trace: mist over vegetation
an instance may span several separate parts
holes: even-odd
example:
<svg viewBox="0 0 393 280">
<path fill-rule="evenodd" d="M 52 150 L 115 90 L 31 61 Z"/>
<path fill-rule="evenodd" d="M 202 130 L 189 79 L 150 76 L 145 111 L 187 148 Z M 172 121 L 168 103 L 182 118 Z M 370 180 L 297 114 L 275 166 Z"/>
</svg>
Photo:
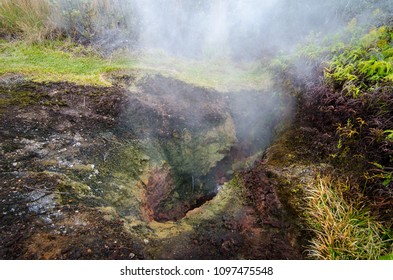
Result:
<svg viewBox="0 0 393 280">
<path fill-rule="evenodd" d="M 308 0 L 293 1 L 287 0 L 217 0 L 213 1 L 201 0 L 160 0 L 156 1 L 96 0 L 91 1 L 71 0 L 54 0 L 16 1 L 2 0 L 0 9 L 6 11 L 1 14 L 0 32 L 6 34 L 16 30 L 21 34 L 34 40 L 48 37 L 69 36 L 82 43 L 90 43 L 106 51 L 112 51 L 119 48 L 144 49 L 163 49 L 173 54 L 193 57 L 230 56 L 234 58 L 255 59 L 278 52 L 294 50 L 297 43 L 304 41 L 308 34 L 325 34 L 338 31 L 355 17 L 360 25 L 380 24 L 386 20 L 386 16 L 393 12 L 393 4 L 387 0 L 316 1 Z"/>
<path fill-rule="evenodd" d="M 338 31 L 354 18 L 358 18 L 359 23 L 364 25 L 378 22 L 384 18 L 382 12 L 387 13 L 392 10 L 392 4 L 387 1 L 313 1 L 305 0 L 299 1 L 277 0 L 249 0 L 185 1 L 163 0 L 161 1 L 136 1 L 136 11 L 140 19 L 139 25 L 140 45 L 144 47 L 162 48 L 175 54 L 192 55 L 230 55 L 237 58 L 259 58 L 264 55 L 282 51 L 289 51 L 294 50 L 296 44 L 302 42 L 310 32 L 324 34 Z M 381 8 L 377 15 L 371 16 L 377 8 Z"/>
</svg>

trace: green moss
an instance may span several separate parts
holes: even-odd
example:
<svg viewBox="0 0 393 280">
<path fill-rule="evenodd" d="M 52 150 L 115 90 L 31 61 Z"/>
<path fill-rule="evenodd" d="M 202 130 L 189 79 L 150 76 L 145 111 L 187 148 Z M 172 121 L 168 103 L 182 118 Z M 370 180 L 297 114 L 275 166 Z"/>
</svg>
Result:
<svg viewBox="0 0 393 280">
<path fill-rule="evenodd" d="M 218 219 L 222 219 L 222 214 L 229 215 L 236 215 L 242 208 L 245 203 L 244 183 L 240 177 L 236 176 L 233 179 L 226 183 L 224 185 L 218 194 L 214 198 L 214 199 L 203 205 L 198 209 L 188 214 L 186 218 L 182 220 L 182 222 L 196 227 L 197 228 L 201 226 L 206 223 L 209 224 L 213 220 Z"/>
<path fill-rule="evenodd" d="M 143 173 L 149 159 L 149 157 L 144 154 L 140 147 L 136 144 L 124 144 L 124 146 L 116 147 L 112 148 L 109 153 L 107 158 L 99 164 L 99 169 L 102 174 L 106 176 L 110 176 L 127 179 L 138 179 L 139 175 Z"/>
<path fill-rule="evenodd" d="M 0 106 L 17 105 L 23 107 L 37 104 L 40 100 L 42 96 L 43 95 L 36 92 L 28 90 L 22 90 L 24 89 L 20 90 L 16 90 L 8 92 L 2 91 L 0 91 L 0 95 L 1 93 L 2 97 L 0 100 Z"/>
<path fill-rule="evenodd" d="M 122 216 L 134 217 L 136 219 L 141 219 L 141 205 L 143 202 L 144 196 L 144 187 L 142 182 L 144 181 L 144 173 L 148 172 L 148 166 L 149 157 L 144 154 L 137 144 L 124 144 L 124 146 L 110 147 L 108 155 L 103 162 L 100 162 L 98 166 L 99 175 L 96 177 L 105 182 L 99 185 L 99 191 L 106 204 L 115 208 L 118 213 Z"/>
<path fill-rule="evenodd" d="M 186 174 L 191 174 L 195 176 L 199 176 L 206 175 L 219 161 L 223 159 L 225 155 L 225 151 L 228 151 L 236 141 L 236 134 L 233 122 L 229 117 L 227 120 L 217 127 L 210 127 L 209 129 L 197 132 L 192 132 L 185 129 L 179 132 L 175 132 L 173 139 L 163 141 L 162 144 L 169 162 L 174 169 L 179 173 Z"/>
<path fill-rule="evenodd" d="M 87 195 L 92 195 L 92 191 L 90 187 L 90 186 L 87 185 L 76 181 L 71 180 L 70 178 L 64 175 L 62 180 L 59 180 L 59 182 L 56 188 L 56 192 L 55 192 L 58 202 L 62 204 L 66 204 L 76 202 L 77 200 L 84 199 Z"/>
</svg>

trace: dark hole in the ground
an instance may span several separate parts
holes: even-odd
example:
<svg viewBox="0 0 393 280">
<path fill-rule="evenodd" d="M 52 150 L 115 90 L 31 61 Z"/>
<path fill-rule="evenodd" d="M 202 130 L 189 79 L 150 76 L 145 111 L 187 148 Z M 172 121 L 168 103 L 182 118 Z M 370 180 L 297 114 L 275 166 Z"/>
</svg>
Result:
<svg viewBox="0 0 393 280">
<path fill-rule="evenodd" d="M 159 221 L 178 220 L 185 216 L 187 212 L 202 205 L 206 202 L 214 198 L 219 187 L 232 178 L 233 173 L 248 166 L 252 163 L 271 140 L 271 136 L 279 118 L 278 99 L 275 95 L 268 92 L 245 91 L 234 93 L 222 93 L 207 89 L 193 86 L 176 80 L 158 76 L 154 76 L 146 79 L 138 85 L 139 91 L 131 95 L 122 115 L 122 125 L 138 137 L 142 139 L 148 139 L 149 144 L 145 146 L 146 153 L 151 157 L 167 162 L 170 168 L 161 168 L 150 179 L 146 186 L 148 206 L 153 213 L 150 218 Z"/>
</svg>

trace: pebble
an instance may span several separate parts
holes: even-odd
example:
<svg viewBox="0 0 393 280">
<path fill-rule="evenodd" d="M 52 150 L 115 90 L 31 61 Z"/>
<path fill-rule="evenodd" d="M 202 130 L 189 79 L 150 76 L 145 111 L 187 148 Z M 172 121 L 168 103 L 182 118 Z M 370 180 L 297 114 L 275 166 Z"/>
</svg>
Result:
<svg viewBox="0 0 393 280">
<path fill-rule="evenodd" d="M 148 239 L 144 239 L 143 241 L 146 245 L 150 242 L 149 241 Z"/>
<path fill-rule="evenodd" d="M 132 260 L 135 256 L 135 254 L 134 253 L 130 253 L 129 256 Z"/>
</svg>

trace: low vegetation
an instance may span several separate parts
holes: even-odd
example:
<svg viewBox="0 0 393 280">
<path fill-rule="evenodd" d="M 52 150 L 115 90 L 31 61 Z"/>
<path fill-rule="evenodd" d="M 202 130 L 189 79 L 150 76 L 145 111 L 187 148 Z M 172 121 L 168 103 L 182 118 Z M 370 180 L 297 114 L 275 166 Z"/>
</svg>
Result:
<svg viewBox="0 0 393 280">
<path fill-rule="evenodd" d="M 10 42 L 2 41 L 0 44 L 0 57 L 3 66 L 0 70 L 0 74 L 13 73 L 20 73 L 25 75 L 35 81 L 68 81 L 80 84 L 87 84 L 109 86 L 110 82 L 104 75 L 119 69 L 131 68 L 135 65 L 135 61 L 131 59 L 123 60 L 119 59 L 115 61 L 101 58 L 94 50 L 66 41 L 46 41 L 41 43 L 29 44 L 19 41 Z"/>
<path fill-rule="evenodd" d="M 72 39 L 76 42 L 84 44 L 102 40 L 101 36 L 103 31 L 112 33 L 110 37 L 112 41 L 118 39 L 115 37 L 119 34 L 133 40 L 137 37 L 137 17 L 132 14 L 133 10 L 129 1 L 123 0 L 96 0 L 90 1 L 70 0 L 66 1 L 36 0 L 32 1 L 26 0 L 0 0 L 0 35 L 16 38 L 20 38 L 32 42 L 40 42 L 46 39 L 58 39 L 67 37 Z"/>
<path fill-rule="evenodd" d="M 349 44 L 343 44 L 339 47 L 336 47 L 333 53 L 333 57 L 324 71 L 326 81 L 332 84 L 333 87 L 337 89 L 341 88 L 347 94 L 352 95 L 355 99 L 363 92 L 379 86 L 385 82 L 393 82 L 393 50 L 392 46 L 393 38 L 393 34 L 392 27 L 383 26 L 378 28 L 373 28 L 370 32 L 353 43 Z"/>
<path fill-rule="evenodd" d="M 0 0 L 0 34 L 13 37 L 18 37 L 23 38 L 29 41 L 42 41 L 54 28 L 50 21 L 51 6 L 47 0 L 38 0 L 34 1 L 24 0 Z"/>
<path fill-rule="evenodd" d="M 352 196 L 348 196 L 348 192 L 351 188 L 347 182 L 343 182 L 324 176 L 316 179 L 313 184 L 306 187 L 306 196 L 307 206 L 306 211 L 309 224 L 312 226 L 315 237 L 312 239 L 309 251 L 309 256 L 318 259 L 344 260 L 359 259 L 377 259 L 389 253 L 390 240 L 386 230 L 381 223 L 376 220 L 370 213 L 369 209 L 365 207 L 361 199 L 356 199 Z"/>
<path fill-rule="evenodd" d="M 312 147 L 319 147 L 309 159 L 314 162 L 327 162 L 332 165 L 333 169 L 306 186 L 306 213 L 309 226 L 313 233 L 309 248 L 310 256 L 319 259 L 389 259 L 392 253 L 392 232 L 393 218 L 391 212 L 393 204 L 393 143 L 390 137 L 393 125 L 392 119 L 393 57 L 393 31 L 390 25 L 360 27 L 356 25 L 356 21 L 351 21 L 347 28 L 341 34 L 324 38 L 314 38 L 290 59 L 276 59 L 274 65 L 295 90 L 299 98 L 297 118 L 296 124 L 303 132 L 304 143 Z"/>
<path fill-rule="evenodd" d="M 161 52 L 145 54 L 130 54 L 126 52 L 117 52 L 106 58 L 101 56 L 95 49 L 68 41 L 46 41 L 32 44 L 20 41 L 7 42 L 3 40 L 0 44 L 0 56 L 3 66 L 0 70 L 0 75 L 8 73 L 20 73 L 37 82 L 50 81 L 67 81 L 79 84 L 83 84 L 107 86 L 111 85 L 110 76 L 130 72 L 159 73 L 166 76 L 175 78 L 199 86 L 216 89 L 221 91 L 253 89 L 263 89 L 270 86 L 272 80 L 270 74 L 256 63 L 250 63 L 239 65 L 227 60 L 201 61 L 177 58 Z"/>
</svg>

